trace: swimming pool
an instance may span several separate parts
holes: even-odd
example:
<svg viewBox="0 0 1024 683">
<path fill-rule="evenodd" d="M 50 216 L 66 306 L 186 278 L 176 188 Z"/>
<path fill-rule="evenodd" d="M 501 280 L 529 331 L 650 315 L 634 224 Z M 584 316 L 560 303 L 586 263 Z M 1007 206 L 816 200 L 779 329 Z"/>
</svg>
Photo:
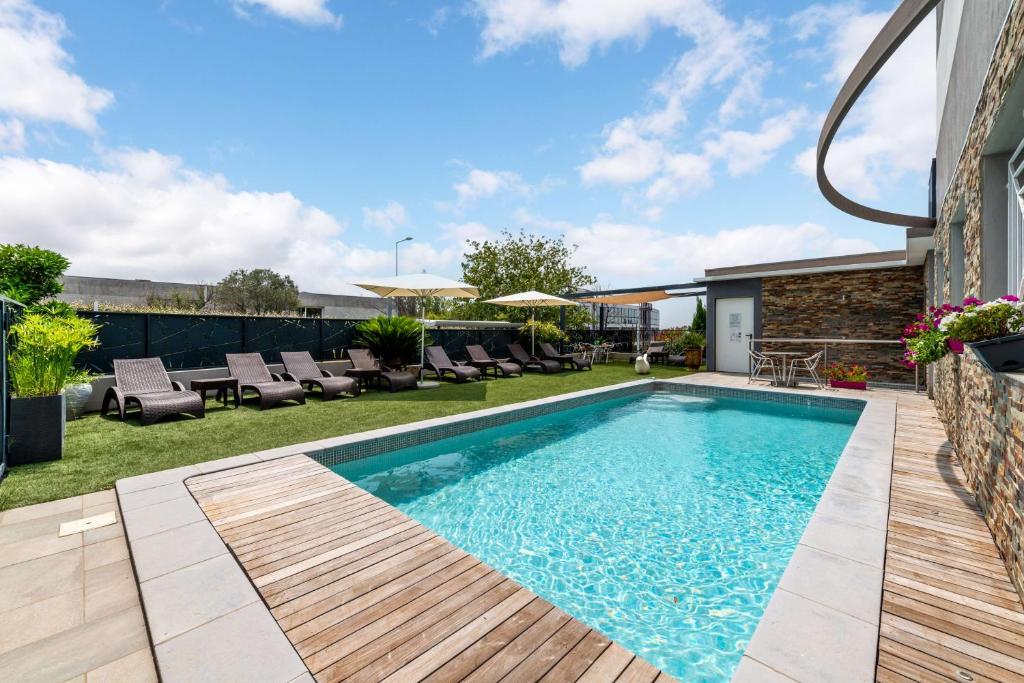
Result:
<svg viewBox="0 0 1024 683">
<path fill-rule="evenodd" d="M 858 410 L 730 398 L 709 398 L 668 393 L 652 393 L 597 403 L 341 464 L 331 469 L 391 504 L 577 618 L 683 681 L 729 680 L 806 525 L 859 416 Z"/>
</svg>

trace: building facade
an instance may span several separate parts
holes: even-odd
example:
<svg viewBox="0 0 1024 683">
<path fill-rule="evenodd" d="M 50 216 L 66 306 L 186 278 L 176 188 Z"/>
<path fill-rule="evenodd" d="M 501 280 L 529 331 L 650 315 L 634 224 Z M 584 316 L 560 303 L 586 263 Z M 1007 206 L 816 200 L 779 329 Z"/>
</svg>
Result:
<svg viewBox="0 0 1024 683">
<path fill-rule="evenodd" d="M 1021 200 L 1024 135 L 1024 81 L 1020 69 L 1024 55 L 1024 2 L 1005 0 L 947 0 L 938 7 L 939 128 L 936 152 L 936 193 L 937 219 L 927 285 L 932 302 L 958 302 L 966 294 L 990 300 L 1008 293 L 1021 294 L 1024 211 Z M 960 355 L 949 355 L 935 365 L 932 389 L 936 405 L 1018 591 L 1024 596 L 1024 374 L 989 372 L 970 351 Z"/>
<path fill-rule="evenodd" d="M 144 306 L 156 300 L 167 302 L 179 299 L 186 301 L 210 301 L 215 286 L 211 285 L 74 276 L 64 276 L 64 291 L 55 298 L 89 309 L 102 305 Z M 387 301 L 378 297 L 299 292 L 300 305 L 299 313 L 308 317 L 317 317 L 347 319 L 367 319 L 375 317 L 387 311 Z"/>
<path fill-rule="evenodd" d="M 820 367 L 834 362 L 866 366 L 872 383 L 913 385 L 916 375 L 901 364 L 903 348 L 897 343 L 904 324 L 924 307 L 924 251 L 915 248 L 915 237 L 904 250 L 710 269 L 698 281 L 706 284 L 708 316 L 707 335 L 707 361 L 711 371 L 747 372 L 749 349 L 788 350 L 808 355 L 827 349 L 827 361 L 823 356 Z M 810 341 L 800 343 L 770 340 L 837 340 L 830 343 Z"/>
</svg>

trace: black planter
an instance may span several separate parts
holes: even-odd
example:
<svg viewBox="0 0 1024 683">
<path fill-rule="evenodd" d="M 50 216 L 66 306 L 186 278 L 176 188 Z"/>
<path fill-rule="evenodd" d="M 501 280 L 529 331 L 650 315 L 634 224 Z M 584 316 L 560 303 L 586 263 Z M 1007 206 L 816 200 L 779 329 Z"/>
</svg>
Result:
<svg viewBox="0 0 1024 683">
<path fill-rule="evenodd" d="M 1024 334 L 1018 334 L 974 343 L 968 344 L 975 352 L 978 358 L 991 372 L 1007 372 L 1024 368 Z"/>
<path fill-rule="evenodd" d="M 62 455 L 65 430 L 65 403 L 63 394 L 56 396 L 29 398 L 14 398 L 11 402 L 11 429 L 9 445 L 9 464 L 13 466 L 61 459 Z"/>
</svg>

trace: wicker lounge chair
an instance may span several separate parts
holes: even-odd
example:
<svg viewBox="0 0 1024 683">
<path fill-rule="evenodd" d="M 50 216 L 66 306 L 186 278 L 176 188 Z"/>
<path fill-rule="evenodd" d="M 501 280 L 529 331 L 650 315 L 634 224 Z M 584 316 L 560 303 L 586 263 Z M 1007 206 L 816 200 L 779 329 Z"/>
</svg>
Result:
<svg viewBox="0 0 1024 683">
<path fill-rule="evenodd" d="M 654 363 L 659 362 L 664 363 L 668 361 L 669 355 L 665 348 L 665 341 L 651 341 L 645 354 L 646 353 L 650 362 Z"/>
<path fill-rule="evenodd" d="M 355 397 L 360 394 L 359 382 L 354 378 L 345 376 L 334 376 L 331 372 L 321 369 L 315 362 L 309 352 L 282 352 L 281 356 L 286 372 L 281 376 L 286 380 L 297 382 L 309 391 L 316 387 L 320 388 L 323 400 L 329 400 L 342 393 L 347 393 Z"/>
<path fill-rule="evenodd" d="M 120 419 L 124 420 L 129 404 L 137 404 L 140 410 L 141 425 L 150 425 L 164 417 L 186 413 L 202 419 L 205 415 L 204 402 L 197 392 L 186 390 L 180 382 L 171 381 L 160 358 L 143 358 L 139 359 L 117 359 L 113 360 L 115 380 L 115 386 L 108 388 L 103 400 L 101 415 L 106 415 L 112 402 L 116 405 Z"/>
<path fill-rule="evenodd" d="M 493 359 L 481 345 L 466 345 L 466 351 L 469 358 L 467 364 L 480 370 L 486 376 L 489 369 L 493 371 L 494 376 L 498 377 L 500 372 L 501 376 L 506 377 L 514 375 L 522 376 L 523 370 L 521 366 L 516 363 L 507 361 L 509 359 Z"/>
<path fill-rule="evenodd" d="M 350 348 L 345 352 L 354 367 L 345 373 L 368 384 L 372 381 L 381 382 L 387 382 L 389 391 L 393 393 L 404 388 L 417 389 L 417 379 L 416 375 L 408 371 L 392 369 L 380 363 L 369 349 L 358 349 Z"/>
<path fill-rule="evenodd" d="M 517 343 L 507 345 L 508 350 L 513 361 L 520 365 L 525 370 L 541 371 L 545 373 L 558 372 L 562 369 L 561 363 L 553 360 L 544 360 L 528 355 L 521 345 Z"/>
<path fill-rule="evenodd" d="M 451 374 L 456 382 L 464 382 L 471 379 L 481 379 L 481 371 L 474 366 L 454 364 L 447 355 L 443 347 L 439 346 L 430 346 L 425 349 L 425 358 L 424 368 L 434 373 L 438 379 L 444 379 L 446 375 Z"/>
<path fill-rule="evenodd" d="M 270 373 L 260 353 L 242 353 L 238 354 L 225 354 L 230 374 L 238 379 L 240 391 L 243 397 L 247 390 L 258 394 L 261 410 L 287 400 L 294 400 L 301 404 L 305 404 L 305 393 L 303 387 L 296 381 L 284 381 L 282 377 Z"/>
<path fill-rule="evenodd" d="M 544 342 L 540 342 L 540 348 L 545 358 L 559 362 L 560 366 L 564 367 L 568 366 L 576 370 L 592 369 L 592 360 L 583 356 L 582 357 L 571 354 L 560 354 L 554 349 L 550 343 Z"/>
</svg>

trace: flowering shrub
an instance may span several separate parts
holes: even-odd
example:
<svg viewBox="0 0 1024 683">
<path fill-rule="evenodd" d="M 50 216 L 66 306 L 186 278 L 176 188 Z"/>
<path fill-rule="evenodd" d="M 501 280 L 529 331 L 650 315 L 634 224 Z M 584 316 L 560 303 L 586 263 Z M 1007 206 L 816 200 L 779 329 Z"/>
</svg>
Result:
<svg viewBox="0 0 1024 683">
<path fill-rule="evenodd" d="M 1016 334 L 1024 328 L 1024 313 L 1021 302 L 1016 296 L 1008 295 L 993 301 L 985 302 L 972 297 L 965 300 L 961 311 L 953 311 L 943 316 L 937 327 L 949 337 L 971 343 Z"/>
<path fill-rule="evenodd" d="M 855 382 L 864 382 L 868 380 L 868 374 L 867 370 L 864 366 L 853 364 L 855 365 L 846 366 L 838 362 L 832 364 L 825 369 L 824 373 L 826 377 L 831 380 Z"/>
<path fill-rule="evenodd" d="M 942 358 L 949 351 L 948 340 L 959 340 L 965 342 L 977 342 L 1018 333 L 1024 330 L 1024 306 L 1016 296 L 1008 295 L 988 302 L 974 297 L 965 298 L 961 307 L 945 304 L 939 307 L 929 307 L 927 314 L 918 314 L 915 320 L 904 328 L 900 341 L 904 344 L 905 350 L 902 362 L 906 367 L 913 368 L 920 364 L 929 364 Z"/>
</svg>

